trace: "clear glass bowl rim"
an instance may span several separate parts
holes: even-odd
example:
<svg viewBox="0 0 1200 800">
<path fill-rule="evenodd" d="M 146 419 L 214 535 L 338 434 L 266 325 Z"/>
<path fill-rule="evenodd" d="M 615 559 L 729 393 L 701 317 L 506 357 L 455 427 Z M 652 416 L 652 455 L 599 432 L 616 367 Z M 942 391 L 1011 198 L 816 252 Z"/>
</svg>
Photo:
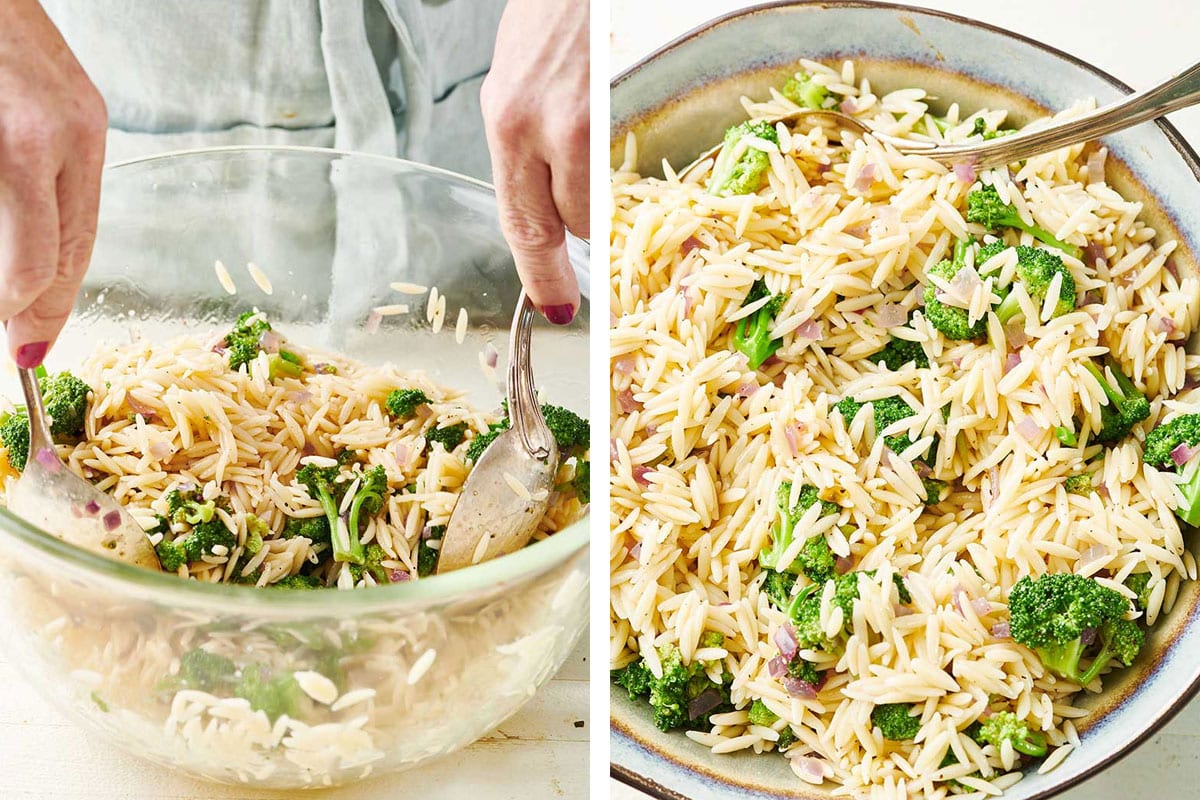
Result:
<svg viewBox="0 0 1200 800">
<path fill-rule="evenodd" d="M 535 576 L 567 561 L 588 544 L 589 514 L 557 533 L 509 555 L 444 575 L 357 591 L 265 591 L 253 586 L 191 581 L 117 561 L 67 543 L 0 507 L 0 534 L 11 537 L 50 559 L 44 568 L 51 569 L 56 561 L 97 577 L 125 583 L 132 589 L 154 592 L 155 599 L 167 604 L 189 607 L 219 605 L 223 610 L 286 609 L 288 613 L 311 611 L 326 615 L 339 609 L 357 612 L 409 603 L 451 602 L 475 592 Z M 315 147 L 254 145 L 188 149 L 122 161 L 106 166 L 105 175 L 133 166 L 174 161 L 188 161 L 215 155 L 260 153 L 309 154 L 327 159 L 344 158 L 378 162 L 383 168 L 423 173 L 494 196 L 494 187 L 486 182 L 443 169 L 398 158 Z"/>
</svg>

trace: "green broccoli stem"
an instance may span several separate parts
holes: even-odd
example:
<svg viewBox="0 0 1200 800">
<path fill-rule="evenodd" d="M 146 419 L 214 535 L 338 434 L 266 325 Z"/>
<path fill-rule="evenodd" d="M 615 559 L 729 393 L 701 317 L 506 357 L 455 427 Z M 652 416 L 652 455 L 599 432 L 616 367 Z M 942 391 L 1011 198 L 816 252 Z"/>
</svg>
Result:
<svg viewBox="0 0 1200 800">
<path fill-rule="evenodd" d="M 751 369 L 756 369 L 778 350 L 783 342 L 779 339 L 771 340 L 769 335 L 773 317 L 766 305 L 749 317 L 739 321 L 735 334 L 734 345 L 736 349 L 746 355 Z"/>
<path fill-rule="evenodd" d="M 1009 291 L 1006 297 L 995 307 L 994 311 L 1001 324 L 1005 324 L 1014 317 L 1022 313 L 1021 307 L 1015 296 L 1015 292 Z"/>
<path fill-rule="evenodd" d="M 1012 744 L 1015 751 L 1034 758 L 1041 758 L 1045 756 L 1048 750 L 1047 746 L 1046 737 L 1040 732 L 1030 731 L 1026 738 L 1013 740 Z"/>
<path fill-rule="evenodd" d="M 1081 686 L 1089 684 L 1106 668 L 1113 659 L 1115 655 L 1110 644 L 1107 640 L 1103 642 L 1100 650 L 1093 659 L 1087 670 L 1080 675 L 1077 681 Z"/>
<path fill-rule="evenodd" d="M 318 499 L 324 511 L 330 527 L 333 557 L 336 562 L 348 562 L 361 565 L 364 561 L 363 549 L 357 532 L 342 523 L 338 512 L 338 508 L 331 493 L 324 486 L 318 492 Z"/>
<path fill-rule="evenodd" d="M 335 560 L 347 560 L 360 565 L 364 563 L 364 550 L 360 537 L 360 515 L 363 504 L 371 497 L 371 493 L 360 491 L 352 502 L 349 514 L 348 533 L 350 539 L 349 558 L 341 559 L 337 558 L 337 550 L 335 546 Z"/>
<path fill-rule="evenodd" d="M 1196 466 L 1188 480 L 1177 486 L 1181 499 L 1175 511 L 1176 515 L 1185 523 L 1194 526 L 1200 526 L 1200 466 Z"/>
<path fill-rule="evenodd" d="M 1046 668 L 1082 685 L 1088 682 L 1082 680 L 1079 670 L 1084 647 L 1082 639 L 1076 638 L 1061 644 L 1048 644 L 1035 650 Z"/>
<path fill-rule="evenodd" d="M 1011 215 L 1011 219 L 1005 220 L 1005 226 L 1014 228 L 1028 233 L 1036 239 L 1077 259 L 1083 254 L 1079 247 L 1064 242 L 1056 238 L 1048 231 L 1037 226 L 1025 223 L 1015 212 Z"/>
</svg>

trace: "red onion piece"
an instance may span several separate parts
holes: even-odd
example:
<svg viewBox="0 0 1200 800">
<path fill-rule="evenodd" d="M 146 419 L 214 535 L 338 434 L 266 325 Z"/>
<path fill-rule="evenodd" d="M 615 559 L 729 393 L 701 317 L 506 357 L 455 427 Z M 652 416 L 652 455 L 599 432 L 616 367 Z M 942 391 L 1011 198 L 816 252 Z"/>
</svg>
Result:
<svg viewBox="0 0 1200 800">
<path fill-rule="evenodd" d="M 375 335 L 378 331 L 382 323 L 383 317 L 377 310 L 373 309 L 367 315 L 364 325 L 364 331 L 369 335 Z"/>
<path fill-rule="evenodd" d="M 639 559 L 642 551 L 642 543 L 638 542 L 630 549 L 629 554 L 635 560 Z"/>
<path fill-rule="evenodd" d="M 963 603 L 963 599 L 968 596 L 966 590 L 960 586 L 954 589 L 952 596 L 953 600 L 953 605 L 960 615 L 965 617 L 965 613 Z"/>
<path fill-rule="evenodd" d="M 817 166 L 817 174 L 822 176 L 829 172 L 832 168 L 832 164 L 826 163 L 819 163 Z"/>
<path fill-rule="evenodd" d="M 1099 293 L 1093 290 L 1090 290 L 1084 294 L 1080 305 L 1084 306 L 1102 303 L 1102 299 Z"/>
<path fill-rule="evenodd" d="M 1183 466 L 1193 459 L 1200 450 L 1200 446 L 1193 447 L 1184 442 L 1171 450 L 1170 454 L 1172 459 L 1176 466 Z"/>
<path fill-rule="evenodd" d="M 136 414 L 140 414 L 144 419 L 148 421 L 152 419 L 156 416 L 153 408 L 139 401 L 131 394 L 127 394 L 126 401 L 132 411 Z"/>
<path fill-rule="evenodd" d="M 924 478 L 930 477 L 932 470 L 929 465 L 922 461 L 915 461 L 913 466 L 919 477 Z"/>
<path fill-rule="evenodd" d="M 171 447 L 167 442 L 158 441 L 151 444 L 148 449 L 148 454 L 158 460 L 167 459 L 172 453 Z"/>
<path fill-rule="evenodd" d="M 1155 320 L 1155 324 L 1158 330 L 1167 333 L 1169 338 L 1176 330 L 1176 326 L 1174 322 L 1170 317 L 1164 316 L 1157 316 Z"/>
<path fill-rule="evenodd" d="M 895 303 L 885 303 L 877 310 L 877 322 L 878 326 L 885 329 L 904 325 L 908 317 L 908 313 L 904 307 Z"/>
<path fill-rule="evenodd" d="M 1088 628 L 1083 630 L 1080 636 L 1080 640 L 1084 647 L 1088 647 L 1095 643 L 1097 636 L 1097 630 L 1094 628 Z"/>
<path fill-rule="evenodd" d="M 840 574 L 844 574 L 853 570 L 855 563 L 853 556 L 838 556 L 835 561 L 835 569 Z"/>
<path fill-rule="evenodd" d="M 694 307 L 694 301 L 693 294 L 690 289 L 684 288 L 679 290 L 684 300 L 683 314 L 689 318 Z"/>
<path fill-rule="evenodd" d="M 226 351 L 228 347 L 227 339 L 223 338 L 211 347 L 211 351 L 219 355 L 223 355 Z"/>
<path fill-rule="evenodd" d="M 263 351 L 269 354 L 274 354 L 279 352 L 282 341 L 281 336 L 276 332 L 272 330 L 266 330 L 260 336 L 258 342 L 259 348 Z"/>
<path fill-rule="evenodd" d="M 617 462 L 619 459 L 619 451 L 616 439 L 610 439 L 610 463 Z"/>
<path fill-rule="evenodd" d="M 784 428 L 784 435 L 789 447 L 792 457 L 798 455 L 799 451 L 799 438 L 800 430 L 795 423 L 788 423 Z"/>
<path fill-rule="evenodd" d="M 651 436 L 656 434 L 658 430 L 658 425 L 654 423 L 650 423 L 645 426 L 646 435 Z"/>
<path fill-rule="evenodd" d="M 864 239 L 868 236 L 869 224 L 864 222 L 845 228 L 844 232 L 847 234 L 860 239 Z"/>
<path fill-rule="evenodd" d="M 977 616 L 982 617 L 991 612 L 991 605 L 987 598 L 976 598 L 971 601 L 971 606 Z"/>
<path fill-rule="evenodd" d="M 822 327 L 817 320 L 809 319 L 796 328 L 795 333 L 797 338 L 815 342 L 820 341 L 823 337 Z"/>
<path fill-rule="evenodd" d="M 958 271 L 948 284 L 949 288 L 948 297 L 956 300 L 964 305 L 968 304 L 981 281 L 976 269 L 967 265 Z"/>
<path fill-rule="evenodd" d="M 852 115 L 858 111 L 858 107 L 855 98 L 851 97 L 845 97 L 839 105 L 839 109 L 843 114 Z"/>
<path fill-rule="evenodd" d="M 1173 259 L 1169 258 L 1164 263 L 1164 269 L 1177 281 L 1179 280 L 1180 276 L 1179 270 L 1177 265 Z"/>
<path fill-rule="evenodd" d="M 977 167 L 975 162 L 961 162 L 954 165 L 953 170 L 958 181 L 965 185 L 970 185 L 974 183 L 977 177 Z"/>
<path fill-rule="evenodd" d="M 101 508 L 98 502 L 94 500 L 89 500 L 83 507 L 83 512 L 89 516 L 94 516 L 98 514 Z"/>
<path fill-rule="evenodd" d="M 791 696 L 805 699 L 815 699 L 818 695 L 817 687 L 812 684 L 798 678 L 793 677 L 789 675 L 786 675 L 780 680 L 785 689 Z"/>
<path fill-rule="evenodd" d="M 1089 155 L 1086 163 L 1088 170 L 1087 185 L 1104 182 L 1105 178 L 1105 164 L 1107 152 L 1107 148 L 1100 147 Z"/>
<path fill-rule="evenodd" d="M 426 524 L 423 528 L 421 534 L 421 540 L 428 540 L 432 538 L 433 534 L 433 526 Z"/>
<path fill-rule="evenodd" d="M 693 236 L 690 236 L 681 243 L 680 250 L 681 254 L 685 256 L 693 250 L 702 246 L 702 242 Z"/>
<path fill-rule="evenodd" d="M 1020 364 L 1022 359 L 1021 353 L 1018 351 L 1012 351 L 1007 354 L 1004 366 L 1004 373 L 1006 374 L 1010 372 Z"/>
<path fill-rule="evenodd" d="M 689 702 L 688 709 L 689 720 L 693 721 L 708 714 L 714 709 L 721 705 L 724 700 L 719 690 L 714 687 L 705 690 Z"/>
<path fill-rule="evenodd" d="M 614 372 L 627 375 L 633 372 L 635 364 L 634 357 L 626 355 L 614 359 L 612 366 Z"/>
<path fill-rule="evenodd" d="M 405 570 L 401 569 L 393 569 L 388 574 L 389 581 L 393 583 L 407 582 L 411 580 L 412 578 L 411 574 Z"/>
<path fill-rule="evenodd" d="M 768 661 L 768 671 L 772 678 L 779 678 L 787 674 L 789 659 L 786 659 L 782 656 L 778 656 Z"/>
<path fill-rule="evenodd" d="M 1019 421 L 1016 425 L 1016 430 L 1028 443 L 1033 444 L 1040 440 L 1044 429 L 1030 416 L 1026 416 Z"/>
<path fill-rule="evenodd" d="M 642 465 L 640 465 L 633 468 L 633 476 L 636 483 L 643 486 L 650 486 L 650 481 L 647 476 L 653 472 L 652 468 Z"/>
<path fill-rule="evenodd" d="M 485 364 L 490 368 L 494 368 L 497 366 L 499 353 L 493 344 L 488 342 L 482 350 Z"/>
<path fill-rule="evenodd" d="M 798 650 L 798 644 L 793 629 L 789 623 L 785 623 L 776 630 L 773 635 L 773 640 L 778 647 L 781 655 L 790 661 L 794 658 Z"/>
<path fill-rule="evenodd" d="M 1090 572 L 1090 568 L 1098 563 L 1107 562 L 1111 555 L 1107 548 L 1100 544 L 1093 544 L 1080 553 L 1079 560 L 1080 568 Z"/>
<path fill-rule="evenodd" d="M 58 458 L 54 450 L 50 448 L 41 448 L 35 454 L 35 460 L 51 474 L 56 474 L 61 471 L 62 463 Z"/>
<path fill-rule="evenodd" d="M 769 367 L 784 363 L 781 359 L 774 355 L 771 355 L 766 358 L 759 367 Z"/>
<path fill-rule="evenodd" d="M 757 383 L 749 382 L 744 382 L 738 386 L 736 392 L 737 396 L 744 398 L 752 397 L 760 388 Z"/>
<path fill-rule="evenodd" d="M 336 374 L 337 369 L 334 365 L 322 362 L 312 365 L 312 369 L 315 374 Z"/>
<path fill-rule="evenodd" d="M 990 631 L 991 635 L 996 638 L 1011 638 L 1010 623 L 1007 621 L 1002 621 L 991 626 Z"/>
<path fill-rule="evenodd" d="M 1029 338 L 1026 333 L 1023 319 L 1015 318 L 1010 320 L 1004 325 L 1003 329 L 1006 341 L 1014 348 L 1019 348 L 1028 343 Z"/>
<path fill-rule="evenodd" d="M 407 444 L 400 442 L 393 447 L 393 454 L 398 465 L 403 466 L 407 464 L 410 453 Z"/>
<path fill-rule="evenodd" d="M 1104 247 L 1098 242 L 1089 241 L 1084 250 L 1084 256 L 1083 263 L 1087 266 L 1098 270 L 1100 265 L 1107 266 L 1107 262 L 1104 253 Z"/>
<path fill-rule="evenodd" d="M 863 166 L 855 180 L 854 187 L 858 192 L 866 192 L 873 184 L 876 173 L 876 165 L 873 163 L 868 163 Z"/>
<path fill-rule="evenodd" d="M 1111 499 L 1111 496 L 1108 488 L 1106 484 L 1102 483 L 1097 487 L 1097 492 L 1103 499 L 1107 501 Z"/>
<path fill-rule="evenodd" d="M 121 516 L 119 511 L 114 510 L 105 514 L 102 518 L 103 525 L 106 531 L 111 531 L 116 529 L 121 523 Z"/>
<path fill-rule="evenodd" d="M 617 399 L 618 406 L 623 413 L 630 413 L 641 409 L 641 404 L 634 397 L 631 389 L 626 389 L 618 394 Z"/>
</svg>

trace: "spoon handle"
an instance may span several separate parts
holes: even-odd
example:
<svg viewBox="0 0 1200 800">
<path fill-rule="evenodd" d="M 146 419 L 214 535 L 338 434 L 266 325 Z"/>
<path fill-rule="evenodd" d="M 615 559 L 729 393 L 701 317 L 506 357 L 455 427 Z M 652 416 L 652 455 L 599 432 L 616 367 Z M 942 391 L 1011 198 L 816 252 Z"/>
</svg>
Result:
<svg viewBox="0 0 1200 800">
<path fill-rule="evenodd" d="M 981 169 L 997 167 L 1060 148 L 1099 138 L 1106 135 L 1193 105 L 1200 102 L 1200 62 L 1155 86 L 1128 96 L 1078 118 L 1058 123 L 1046 128 L 1002 137 L 983 143 L 941 146 L 927 152 L 925 147 L 911 148 L 911 152 L 924 154 L 948 164 L 971 163 Z"/>
<path fill-rule="evenodd" d="M 520 437 L 522 445 L 531 456 L 544 461 L 550 454 L 554 445 L 553 437 L 546 424 L 539 406 L 532 370 L 531 349 L 531 338 L 535 315 L 533 304 L 522 289 L 512 324 L 509 346 L 509 365 L 506 392 L 512 426 Z"/>
<path fill-rule="evenodd" d="M 53 441 L 46 415 L 43 398 L 39 383 L 34 370 L 30 369 L 19 369 L 19 376 L 22 388 L 26 401 L 31 432 L 29 452 L 33 454 L 53 446 Z"/>
</svg>

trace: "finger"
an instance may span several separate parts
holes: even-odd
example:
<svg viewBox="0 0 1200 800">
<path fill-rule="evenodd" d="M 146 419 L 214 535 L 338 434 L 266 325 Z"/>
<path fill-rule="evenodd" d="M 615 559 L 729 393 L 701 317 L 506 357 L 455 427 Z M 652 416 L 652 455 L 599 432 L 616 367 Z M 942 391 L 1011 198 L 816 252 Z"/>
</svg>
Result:
<svg viewBox="0 0 1200 800">
<path fill-rule="evenodd" d="M 550 322 L 562 325 L 570 323 L 579 307 L 579 292 L 576 280 L 567 258 L 564 223 L 554 202 L 549 166 L 529 158 L 514 162 L 496 164 L 497 196 L 502 230 L 512 250 L 518 273 L 531 301 Z"/>
<path fill-rule="evenodd" d="M 7 337 L 9 350 L 20 367 L 36 366 L 40 363 L 52 339 L 28 338 L 27 326 L 11 324 L 33 304 L 54 282 L 58 274 L 59 232 L 59 219 L 54 182 L 50 180 L 37 181 L 29 177 L 24 183 L 8 183 L 0 197 L 0 320 L 9 321 Z"/>
<path fill-rule="evenodd" d="M 569 231 L 576 236 L 587 240 L 590 236 L 590 169 L 585 149 L 583 158 L 568 157 L 557 161 L 552 165 L 552 193 L 554 202 L 560 216 Z"/>
<path fill-rule="evenodd" d="M 27 362 L 36 359 L 39 363 L 60 333 L 74 306 L 80 285 L 87 268 L 95 237 L 101 165 L 93 159 L 77 158 L 64 167 L 57 186 L 59 237 L 58 269 L 51 283 L 31 305 L 13 317 L 9 324 L 10 345 L 19 341 L 27 344 L 15 344 L 17 356 L 23 356 Z M 26 368 L 31 364 L 17 362 Z"/>
</svg>

